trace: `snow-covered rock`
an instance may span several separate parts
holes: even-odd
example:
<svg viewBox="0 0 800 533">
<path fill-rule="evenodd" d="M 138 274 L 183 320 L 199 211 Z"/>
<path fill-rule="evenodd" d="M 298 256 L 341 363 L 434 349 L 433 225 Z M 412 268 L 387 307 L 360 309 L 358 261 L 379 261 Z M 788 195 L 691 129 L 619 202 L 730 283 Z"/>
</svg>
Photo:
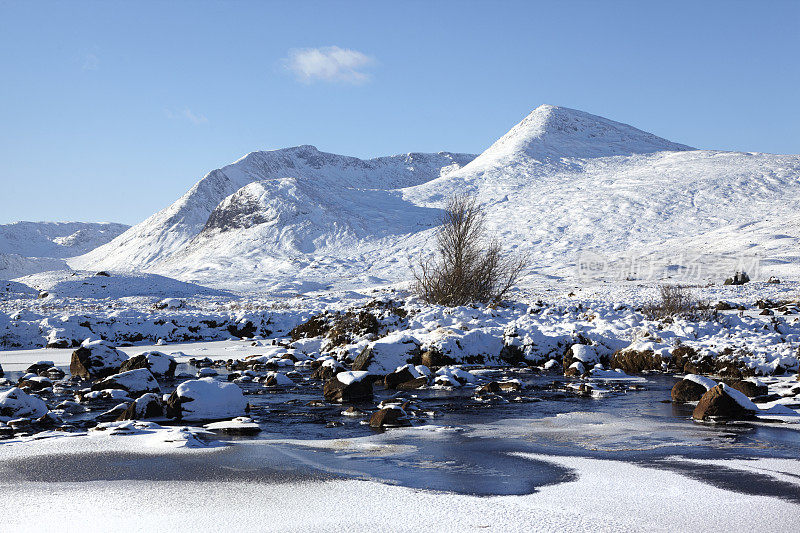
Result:
<svg viewBox="0 0 800 533">
<path fill-rule="evenodd" d="M 760 409 L 742 393 L 723 383 L 707 391 L 701 398 L 697 406 L 693 412 L 693 418 L 697 420 L 718 419 L 739 419 L 751 417 Z"/>
<path fill-rule="evenodd" d="M 48 410 L 46 403 L 41 399 L 35 396 L 26 393 L 20 389 L 15 387 L 0 394 L 0 421 L 5 422 L 17 418 L 23 417 L 38 418 L 46 414 Z"/>
<path fill-rule="evenodd" d="M 247 401 L 238 385 L 216 381 L 212 378 L 203 378 L 195 380 L 190 380 L 180 384 L 170 396 L 166 405 L 166 415 L 170 418 L 191 421 L 214 420 L 235 417 L 244 414 L 248 406 Z"/>
<path fill-rule="evenodd" d="M 70 369 L 71 374 L 85 379 L 99 379 L 118 372 L 121 366 L 128 358 L 126 354 L 102 340 L 85 342 L 76 350 L 72 354 Z"/>
<path fill-rule="evenodd" d="M 388 335 L 368 345 L 356 359 L 353 365 L 353 369 L 359 371 L 363 370 L 378 375 L 384 375 L 409 362 L 419 350 L 419 342 L 412 336 L 405 332 L 399 331 Z"/>
<path fill-rule="evenodd" d="M 337 373 L 334 379 L 326 380 L 323 390 L 324 397 L 327 401 L 334 402 L 351 402 L 367 400 L 372 397 L 372 380 L 368 371 L 350 371 Z"/>
<path fill-rule="evenodd" d="M 160 394 L 151 393 L 147 393 L 134 400 L 128 407 L 124 413 L 120 415 L 119 420 L 139 420 L 153 418 L 160 418 L 164 416 L 164 406 L 162 398 Z"/>
<path fill-rule="evenodd" d="M 703 376 L 692 374 L 688 374 L 674 385 L 671 391 L 671 397 L 673 402 L 688 402 L 699 401 L 707 391 L 717 386 L 717 382 L 709 378 Z"/>
<path fill-rule="evenodd" d="M 116 389 L 120 389 L 128 392 L 131 397 L 137 397 L 147 393 L 160 393 L 160 388 L 152 373 L 147 368 L 140 368 L 112 375 L 101 380 L 92 385 L 92 390 Z"/>
<path fill-rule="evenodd" d="M 285 374 L 278 372 L 268 372 L 264 378 L 263 382 L 265 386 L 276 386 L 280 387 L 289 386 L 293 386 L 295 385 L 294 381 Z"/>
<path fill-rule="evenodd" d="M 174 357 L 158 351 L 147 351 L 132 357 L 123 363 L 120 369 L 122 372 L 142 368 L 147 369 L 155 376 L 169 378 L 173 377 L 177 364 Z"/>
<path fill-rule="evenodd" d="M 476 380 L 475 376 L 469 372 L 462 369 L 456 366 L 446 366 L 441 368 L 437 371 L 433 382 L 438 385 L 456 387 L 460 387 L 467 384 L 474 384 Z"/>
</svg>

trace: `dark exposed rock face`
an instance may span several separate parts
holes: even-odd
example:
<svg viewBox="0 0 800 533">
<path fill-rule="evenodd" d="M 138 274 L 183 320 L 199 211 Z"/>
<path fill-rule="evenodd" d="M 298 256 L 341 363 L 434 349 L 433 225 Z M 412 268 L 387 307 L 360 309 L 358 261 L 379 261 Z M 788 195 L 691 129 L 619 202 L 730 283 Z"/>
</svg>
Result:
<svg viewBox="0 0 800 533">
<path fill-rule="evenodd" d="M 151 418 L 160 418 L 164 416 L 164 406 L 162 401 L 160 395 L 152 393 L 148 393 L 135 400 L 128 407 L 117 419 L 118 421 L 129 420 L 139 420 Z"/>
<path fill-rule="evenodd" d="M 394 407 L 388 407 L 377 411 L 371 416 L 369 425 L 374 428 L 393 427 L 409 426 L 411 425 L 407 418 L 406 414 L 402 409 Z"/>
<path fill-rule="evenodd" d="M 248 337 L 253 337 L 257 332 L 257 327 L 250 321 L 245 321 L 247 322 L 236 324 L 232 324 L 227 327 L 227 331 L 233 336 L 240 338 Z"/>
<path fill-rule="evenodd" d="M 45 374 L 53 365 L 53 361 L 41 361 L 43 362 L 38 362 L 31 365 L 26 369 L 26 373 L 32 373 L 36 374 L 41 375 Z M 0 372 L 0 376 L 2 375 Z"/>
<path fill-rule="evenodd" d="M 512 365 L 520 365 L 525 362 L 524 353 L 520 347 L 515 345 L 504 345 L 499 354 L 499 358 L 506 363 Z"/>
<path fill-rule="evenodd" d="M 729 395 L 725 391 L 722 385 L 718 385 L 705 393 L 701 398 L 697 406 L 693 412 L 693 418 L 700 420 L 705 420 L 712 418 L 734 420 L 751 418 L 754 412 L 744 408 Z"/>
<path fill-rule="evenodd" d="M 443 354 L 438 350 L 434 349 L 430 349 L 421 354 L 420 360 L 420 364 L 432 369 L 456 363 L 456 361 L 450 357 Z"/>
<path fill-rule="evenodd" d="M 384 382 L 385 388 L 390 389 L 396 389 L 398 385 L 404 383 L 409 382 L 415 379 L 415 375 L 411 373 L 408 368 L 405 367 L 400 370 L 393 372 L 385 376 Z"/>
<path fill-rule="evenodd" d="M 152 351 L 136 355 L 123 363 L 120 368 L 120 372 L 124 372 L 137 369 L 147 369 L 155 376 L 169 379 L 173 378 L 177 364 L 174 358 L 160 352 Z"/>
<path fill-rule="evenodd" d="M 480 394 L 499 393 L 501 390 L 499 383 L 495 381 L 492 381 L 480 387 L 475 392 L 480 395 Z"/>
<path fill-rule="evenodd" d="M 422 376 L 421 377 L 413 379 L 412 380 L 397 384 L 395 388 L 401 391 L 405 391 L 418 389 L 427 385 L 428 381 L 426 377 Z"/>
<path fill-rule="evenodd" d="M 192 401 L 192 399 L 183 397 L 179 395 L 177 390 L 171 393 L 164 406 L 165 417 L 180 420 L 182 417 L 183 411 L 181 407 L 182 403 Z"/>
<path fill-rule="evenodd" d="M 101 379 L 118 372 L 122 364 L 128 359 L 127 355 L 111 346 L 101 341 L 96 341 L 80 347 L 72 353 L 70 368 L 71 375 L 87 379 Z"/>
<path fill-rule="evenodd" d="M 312 374 L 310 378 L 320 380 L 325 382 L 335 377 L 336 374 L 344 370 L 344 366 L 326 365 L 319 366 Z"/>
<path fill-rule="evenodd" d="M 351 368 L 355 371 L 360 371 L 367 370 L 369 365 L 372 360 L 373 355 L 373 351 L 371 347 L 367 346 L 356 358 Z"/>
<path fill-rule="evenodd" d="M 323 389 L 324 399 L 330 402 L 357 402 L 371 399 L 373 394 L 372 387 L 372 380 L 365 379 L 348 384 L 343 383 L 334 377 L 326 382 Z"/>
<path fill-rule="evenodd" d="M 742 285 L 749 282 L 750 280 L 749 276 L 744 272 L 736 272 L 733 277 L 724 280 L 724 285 Z"/>
<path fill-rule="evenodd" d="M 731 387 L 745 394 L 748 398 L 752 398 L 768 394 L 768 387 L 765 385 L 757 385 L 756 383 L 749 381 L 735 381 L 729 384 Z"/>
<path fill-rule="evenodd" d="M 641 351 L 631 350 L 626 350 L 614 353 L 610 361 L 611 368 L 619 368 L 628 373 L 637 373 L 649 370 L 661 370 L 662 366 L 662 359 L 660 355 L 656 355 L 650 350 Z"/>
<path fill-rule="evenodd" d="M 706 387 L 688 379 L 683 379 L 674 385 L 671 392 L 671 397 L 672 401 L 681 403 L 688 402 L 699 401 L 706 392 L 707 391 Z"/>
</svg>

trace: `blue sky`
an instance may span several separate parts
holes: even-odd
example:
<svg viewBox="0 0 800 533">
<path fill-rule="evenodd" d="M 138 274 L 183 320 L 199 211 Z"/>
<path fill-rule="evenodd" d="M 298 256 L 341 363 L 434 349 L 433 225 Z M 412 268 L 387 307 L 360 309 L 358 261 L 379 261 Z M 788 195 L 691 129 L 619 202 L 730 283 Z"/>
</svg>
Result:
<svg viewBox="0 0 800 533">
<path fill-rule="evenodd" d="M 623 122 L 675 141 L 706 148 L 800 154 L 800 2 L 444 2 L 0 2 L 0 223 L 22 220 L 66 220 L 138 222 L 172 202 L 207 172 L 231 162 L 250 151 L 310 143 L 325 151 L 367 157 L 414 151 L 480 152 L 537 106 L 546 103 L 576 108 Z"/>
</svg>

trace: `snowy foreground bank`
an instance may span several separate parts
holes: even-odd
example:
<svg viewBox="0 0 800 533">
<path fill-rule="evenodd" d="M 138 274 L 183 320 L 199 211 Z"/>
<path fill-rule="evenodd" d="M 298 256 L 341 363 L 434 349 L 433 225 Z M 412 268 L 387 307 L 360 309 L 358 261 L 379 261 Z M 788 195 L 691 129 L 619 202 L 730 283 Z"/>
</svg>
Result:
<svg viewBox="0 0 800 533">
<path fill-rule="evenodd" d="M 465 530 L 698 530 L 715 527 L 743 530 L 794 530 L 800 523 L 800 384 L 797 379 L 800 315 L 790 287 L 713 293 L 708 310 L 696 318 L 646 319 L 635 299 L 616 301 L 576 296 L 520 301 L 496 308 L 427 306 L 397 291 L 346 300 L 321 298 L 257 304 L 233 299 L 218 305 L 202 299 L 65 300 L 48 307 L 46 299 L 5 299 L 0 318 L 5 351 L 0 351 L 0 483 L 8 503 L 2 520 L 15 530 L 70 529 L 209 530 L 228 523 L 241 530 Z M 81 506 L 64 506 L 77 498 Z"/>
</svg>

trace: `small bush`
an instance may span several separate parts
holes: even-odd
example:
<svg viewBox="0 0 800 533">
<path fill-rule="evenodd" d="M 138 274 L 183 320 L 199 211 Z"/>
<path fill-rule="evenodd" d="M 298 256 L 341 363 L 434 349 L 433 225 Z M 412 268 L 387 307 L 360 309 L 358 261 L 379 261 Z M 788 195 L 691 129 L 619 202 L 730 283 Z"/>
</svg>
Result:
<svg viewBox="0 0 800 533">
<path fill-rule="evenodd" d="M 708 305 L 695 299 L 690 289 L 677 285 L 662 285 L 660 288 L 660 300 L 652 302 L 644 307 L 642 311 L 647 318 L 655 320 L 663 320 L 681 316 L 687 318 L 699 318 L 710 311 Z"/>
<path fill-rule="evenodd" d="M 427 302 L 448 306 L 466 305 L 472 303 L 498 303 L 517 282 L 527 262 L 525 257 L 504 254 L 500 244 L 496 239 L 487 239 L 483 213 L 474 197 L 460 195 L 451 198 L 446 207 L 441 226 L 436 234 L 436 252 L 433 258 L 420 260 L 414 272 L 416 292 Z"/>
</svg>

